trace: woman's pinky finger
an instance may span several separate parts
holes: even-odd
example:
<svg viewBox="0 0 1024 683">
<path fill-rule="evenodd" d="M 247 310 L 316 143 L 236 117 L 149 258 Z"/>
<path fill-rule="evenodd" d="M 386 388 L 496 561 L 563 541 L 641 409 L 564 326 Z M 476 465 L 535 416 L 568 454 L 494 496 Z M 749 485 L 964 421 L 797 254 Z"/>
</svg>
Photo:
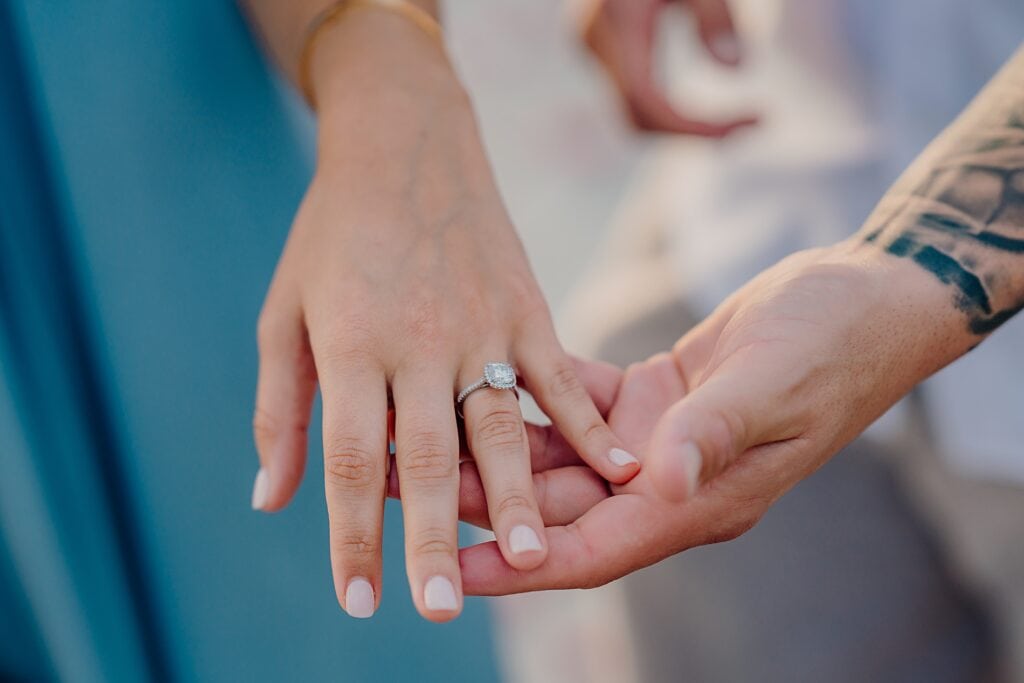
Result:
<svg viewBox="0 0 1024 683">
<path fill-rule="evenodd" d="M 316 372 L 304 325 L 297 305 L 291 308 L 281 307 L 263 310 L 258 329 L 259 363 L 258 381 L 253 428 L 260 464 L 251 495 L 252 509 L 268 512 L 280 510 L 290 501 L 301 483 L 306 460 L 307 432 L 316 386 Z"/>
</svg>

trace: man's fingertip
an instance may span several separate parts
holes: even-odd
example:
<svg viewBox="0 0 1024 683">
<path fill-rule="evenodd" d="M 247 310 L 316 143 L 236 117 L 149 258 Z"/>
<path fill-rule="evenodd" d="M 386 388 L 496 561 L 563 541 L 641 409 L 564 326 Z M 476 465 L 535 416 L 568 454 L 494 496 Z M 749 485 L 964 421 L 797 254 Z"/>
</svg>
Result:
<svg viewBox="0 0 1024 683">
<path fill-rule="evenodd" d="M 679 450 L 678 456 L 686 491 L 686 497 L 691 497 L 695 494 L 699 486 L 699 482 L 703 464 L 703 458 L 699 447 L 694 441 L 687 441 Z"/>
<path fill-rule="evenodd" d="M 692 497 L 698 489 L 703 465 L 703 458 L 698 445 L 690 440 L 680 445 L 675 445 L 662 449 L 660 455 L 656 456 L 650 464 L 652 483 L 658 494 L 668 502 L 681 503 Z"/>
</svg>

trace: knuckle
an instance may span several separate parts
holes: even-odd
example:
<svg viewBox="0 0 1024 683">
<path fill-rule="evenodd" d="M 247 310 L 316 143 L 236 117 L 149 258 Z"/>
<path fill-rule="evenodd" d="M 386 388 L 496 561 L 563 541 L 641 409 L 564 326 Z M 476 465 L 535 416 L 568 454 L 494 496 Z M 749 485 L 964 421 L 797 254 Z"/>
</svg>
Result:
<svg viewBox="0 0 1024 683">
<path fill-rule="evenodd" d="M 495 513 L 501 515 L 512 511 L 527 510 L 533 511 L 534 507 L 533 499 L 523 491 L 519 490 L 511 490 L 503 493 L 495 508 Z"/>
<path fill-rule="evenodd" d="M 405 326 L 410 339 L 423 340 L 430 340 L 438 338 L 441 334 L 443 316 L 440 302 L 432 298 L 421 298 L 413 305 L 409 306 Z"/>
<path fill-rule="evenodd" d="M 701 407 L 693 413 L 691 419 L 694 424 L 700 424 L 703 434 L 699 443 L 704 460 L 704 471 L 707 477 L 714 477 L 728 466 L 741 446 L 747 442 L 747 433 L 746 422 L 740 413 L 732 409 L 719 407 Z"/>
<path fill-rule="evenodd" d="M 747 439 L 745 421 L 739 413 L 733 410 L 725 409 L 717 409 L 707 416 L 707 428 L 712 447 L 711 452 L 715 461 L 711 463 L 715 475 L 725 467 L 736 449 L 736 444 L 746 443 Z M 713 455 L 718 453 L 718 458 Z"/>
<path fill-rule="evenodd" d="M 370 353 L 371 345 L 359 343 L 352 339 L 341 339 L 332 336 L 315 349 L 318 365 L 323 364 L 326 368 L 333 369 L 354 367 L 365 363 Z"/>
<path fill-rule="evenodd" d="M 477 423 L 474 430 L 474 435 L 477 441 L 491 448 L 514 448 L 523 446 L 523 434 L 522 417 L 517 411 L 509 408 L 496 408 L 485 414 Z"/>
<path fill-rule="evenodd" d="M 608 583 L 615 578 L 607 571 L 607 567 L 602 568 L 595 561 L 595 556 L 584 535 L 577 521 L 566 525 L 565 529 L 568 535 L 573 538 L 575 544 L 581 551 L 580 567 L 577 569 L 575 578 L 573 582 L 574 586 L 584 589 L 598 588 Z"/>
<path fill-rule="evenodd" d="M 551 397 L 556 400 L 569 399 L 579 399 L 587 394 L 573 366 L 567 362 L 563 362 L 556 367 L 548 382 L 548 390 Z"/>
<path fill-rule="evenodd" d="M 345 366 L 364 362 L 376 345 L 376 335 L 372 325 L 358 317 L 349 316 L 327 324 L 325 328 L 318 331 L 313 346 L 319 360 L 330 366 Z"/>
<path fill-rule="evenodd" d="M 490 329 L 494 323 L 493 321 L 494 315 L 493 301 L 483 290 L 476 288 L 469 288 L 461 294 L 460 303 L 465 319 L 477 322 L 482 329 Z"/>
<path fill-rule="evenodd" d="M 507 295 L 522 317 L 532 321 L 543 321 L 547 326 L 551 327 L 550 312 L 546 300 L 532 275 L 529 271 L 525 271 L 511 278 L 507 285 Z"/>
<path fill-rule="evenodd" d="M 348 557 L 369 558 L 375 557 L 381 551 L 379 540 L 373 535 L 345 530 L 336 532 L 332 537 L 332 547 L 337 554 Z"/>
<path fill-rule="evenodd" d="M 271 443 L 279 432 L 278 422 L 271 413 L 261 408 L 257 408 L 254 414 L 252 423 L 253 431 L 257 444 L 266 443 Z"/>
<path fill-rule="evenodd" d="M 604 421 L 595 421 L 590 424 L 584 429 L 582 437 L 585 442 L 598 441 L 604 441 L 609 439 L 611 430 Z"/>
<path fill-rule="evenodd" d="M 378 458 L 364 442 L 353 439 L 343 439 L 331 445 L 325 456 L 325 474 L 328 484 L 344 488 L 363 487 L 369 486 L 374 480 L 379 467 Z"/>
<path fill-rule="evenodd" d="M 269 411 L 258 406 L 254 413 L 252 425 L 254 436 L 258 445 L 265 444 L 271 444 L 284 434 L 291 432 L 304 437 L 309 426 L 308 417 L 297 415 L 285 420 L 280 420 Z"/>
<path fill-rule="evenodd" d="M 425 482 L 446 480 L 455 476 L 457 471 L 457 460 L 450 451 L 445 440 L 436 434 L 424 433 L 408 444 L 400 455 L 399 461 L 406 476 L 416 481 Z"/>
<path fill-rule="evenodd" d="M 449 534 L 439 529 L 429 529 L 416 534 L 411 543 L 411 551 L 414 556 L 438 556 L 453 557 L 456 552 L 456 546 Z"/>
<path fill-rule="evenodd" d="M 268 300 L 261 309 L 256 322 L 256 340 L 259 353 L 265 355 L 292 355 L 296 347 L 301 345 L 301 332 L 303 325 L 300 312 L 294 308 L 286 305 L 276 304 L 271 305 Z"/>
</svg>

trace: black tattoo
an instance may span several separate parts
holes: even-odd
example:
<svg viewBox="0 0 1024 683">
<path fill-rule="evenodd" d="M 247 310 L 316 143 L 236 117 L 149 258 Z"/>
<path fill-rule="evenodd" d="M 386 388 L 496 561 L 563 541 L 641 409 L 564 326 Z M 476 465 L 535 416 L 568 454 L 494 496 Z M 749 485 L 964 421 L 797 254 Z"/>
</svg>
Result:
<svg viewBox="0 0 1024 683">
<path fill-rule="evenodd" d="M 985 336 L 1024 308 L 1024 53 L 1023 49 L 954 125 L 929 148 L 886 197 L 868 223 L 864 241 L 876 244 L 893 255 L 911 260 L 955 290 L 955 305 L 967 315 L 971 333 Z"/>
</svg>

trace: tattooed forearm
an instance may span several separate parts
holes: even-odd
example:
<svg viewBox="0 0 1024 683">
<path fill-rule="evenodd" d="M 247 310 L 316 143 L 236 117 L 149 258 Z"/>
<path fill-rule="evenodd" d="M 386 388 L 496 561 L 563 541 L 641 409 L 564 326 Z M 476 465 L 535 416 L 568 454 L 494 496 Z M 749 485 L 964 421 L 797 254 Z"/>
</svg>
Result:
<svg viewBox="0 0 1024 683">
<path fill-rule="evenodd" d="M 1024 308 L 1024 52 L 1023 48 L 954 124 L 934 142 L 885 197 L 865 227 L 863 239 L 896 256 L 911 259 L 953 289 L 955 305 L 966 314 L 971 334 L 986 335 Z"/>
</svg>

